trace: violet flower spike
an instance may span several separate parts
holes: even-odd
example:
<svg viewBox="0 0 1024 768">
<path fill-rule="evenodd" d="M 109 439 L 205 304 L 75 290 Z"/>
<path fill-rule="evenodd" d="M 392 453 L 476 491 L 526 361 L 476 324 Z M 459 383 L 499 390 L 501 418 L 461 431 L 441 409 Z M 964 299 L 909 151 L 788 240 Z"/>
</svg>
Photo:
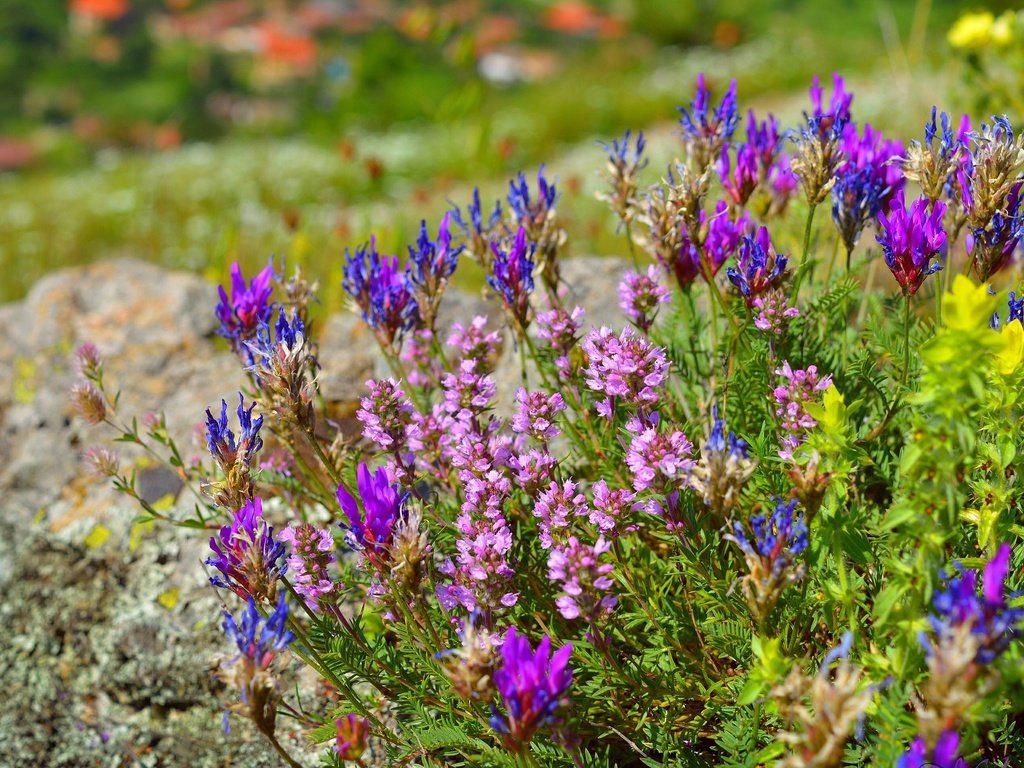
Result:
<svg viewBox="0 0 1024 768">
<path fill-rule="evenodd" d="M 788 261 L 786 256 L 776 254 L 766 227 L 761 226 L 754 237 L 744 236 L 740 249 L 736 268 L 727 268 L 727 276 L 740 292 L 749 307 L 753 307 L 755 298 L 776 287 L 781 283 Z"/>
<path fill-rule="evenodd" d="M 364 321 L 373 330 L 383 348 L 393 351 L 395 346 L 400 344 L 406 334 L 422 325 L 420 310 L 410 288 L 409 268 L 401 269 L 397 256 L 386 256 L 377 252 L 375 237 L 369 243 L 357 248 L 354 254 L 346 250 L 342 286 L 359 310 Z"/>
<path fill-rule="evenodd" d="M 697 87 L 695 97 L 689 108 L 679 107 L 683 140 L 689 149 L 692 162 L 700 172 L 707 168 L 719 155 L 723 147 L 731 140 L 739 121 L 736 80 L 732 80 L 719 105 L 711 110 L 710 100 L 711 94 L 706 85 L 704 73 L 699 73 L 697 80 Z"/>
<path fill-rule="evenodd" d="M 539 730 L 550 729 L 557 735 L 563 723 L 563 712 L 569 704 L 568 692 L 572 682 L 572 671 L 568 664 L 573 645 L 567 644 L 551 655 L 551 638 L 545 635 L 534 652 L 527 637 L 519 634 L 514 626 L 507 631 L 501 650 L 501 666 L 494 674 L 494 681 L 506 714 L 502 714 L 492 704 L 491 727 L 502 736 L 505 747 L 516 754 L 523 752 Z"/>
<path fill-rule="evenodd" d="M 204 562 L 219 571 L 220 575 L 210 576 L 210 583 L 217 587 L 228 589 L 244 599 L 251 598 L 273 602 L 277 595 L 277 583 L 287 571 L 284 544 L 276 540 L 272 529 L 262 517 L 262 500 L 258 495 L 235 512 L 231 523 L 222 527 L 217 536 L 210 538 L 210 547 L 214 554 Z"/>
<path fill-rule="evenodd" d="M 359 496 L 365 516 L 360 514 L 359 503 L 344 485 L 339 485 L 336 496 L 339 504 L 348 519 L 347 529 L 353 546 L 362 551 L 369 561 L 376 566 L 386 562 L 392 542 L 395 525 L 401 515 L 404 499 L 385 468 L 380 467 L 373 473 L 365 463 L 361 463 L 357 469 L 357 483 Z"/>
<path fill-rule="evenodd" d="M 913 202 L 909 213 L 905 208 L 902 190 L 893 200 L 888 215 L 880 213 L 878 217 L 879 231 L 875 238 L 883 248 L 885 261 L 905 295 L 915 295 L 927 276 L 941 269 L 942 265 L 935 260 L 947 240 L 942 221 L 947 206 L 940 201 L 936 201 L 928 212 L 930 201 L 923 196 Z"/>
<path fill-rule="evenodd" d="M 530 295 L 534 288 L 533 272 L 534 266 L 533 257 L 535 246 L 527 243 L 526 230 L 520 226 L 512 243 L 508 246 L 492 243 L 491 248 L 493 255 L 493 272 L 487 279 L 488 284 L 499 294 L 506 310 L 515 324 L 517 332 L 524 332 L 530 321 Z"/>
<path fill-rule="evenodd" d="M 449 228 L 451 213 L 446 213 L 441 220 L 436 241 L 430 239 L 425 220 L 421 221 L 420 233 L 415 247 L 409 246 L 409 266 L 407 272 L 409 284 L 415 296 L 424 325 L 429 328 L 433 328 L 440 302 L 449 279 L 456 269 L 463 246 L 453 246 Z"/>
<path fill-rule="evenodd" d="M 977 573 L 954 563 L 954 574 L 948 578 L 944 589 L 936 592 L 933 603 L 934 613 L 929 619 L 941 643 L 945 637 L 955 637 L 954 628 L 969 625 L 971 635 L 977 644 L 976 660 L 982 664 L 989 664 L 1006 650 L 1013 639 L 1021 635 L 1024 618 L 1024 607 L 1009 607 L 1005 584 L 1009 571 L 1011 550 L 1007 543 L 999 546 L 995 555 L 986 565 L 982 574 L 981 595 L 977 589 Z"/>
<path fill-rule="evenodd" d="M 239 404 L 236 412 L 238 417 L 240 432 L 237 444 L 233 432 L 228 426 L 227 405 L 223 399 L 219 420 L 207 408 L 206 440 L 211 455 L 226 472 L 240 459 L 249 467 L 251 461 L 251 457 L 262 449 L 263 441 L 259 435 L 264 419 L 262 415 L 253 420 L 253 411 L 256 406 L 254 401 L 247 410 L 243 395 L 239 391 Z"/>
<path fill-rule="evenodd" d="M 830 135 L 836 137 L 841 136 L 844 126 L 851 121 L 851 113 L 850 109 L 853 98 L 853 94 L 846 92 L 844 80 L 838 73 L 833 73 L 833 92 L 827 111 L 824 107 L 823 96 L 819 75 L 814 75 L 809 93 L 813 110 L 808 121 L 824 140 Z"/>
<path fill-rule="evenodd" d="M 230 272 L 230 296 L 223 285 L 218 287 L 219 301 L 215 310 L 216 315 L 221 324 L 217 333 L 230 341 L 233 351 L 238 352 L 242 350 L 242 342 L 253 336 L 261 323 L 269 322 L 275 307 L 270 301 L 273 291 L 271 281 L 275 277 L 272 262 L 247 283 L 237 262 L 233 262 Z"/>
</svg>

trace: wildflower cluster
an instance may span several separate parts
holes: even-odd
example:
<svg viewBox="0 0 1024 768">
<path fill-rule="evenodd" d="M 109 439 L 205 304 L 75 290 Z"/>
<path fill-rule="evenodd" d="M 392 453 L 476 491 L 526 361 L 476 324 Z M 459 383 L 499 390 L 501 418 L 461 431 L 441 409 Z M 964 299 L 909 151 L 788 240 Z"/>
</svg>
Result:
<svg viewBox="0 0 1024 768">
<path fill-rule="evenodd" d="M 237 266 L 212 310 L 241 365 L 238 405 L 204 413 L 208 458 L 184 461 L 161 417 L 123 421 L 96 347 L 80 347 L 72 402 L 87 425 L 113 424 L 127 450 L 92 447 L 87 463 L 142 505 L 144 517 L 209 531 L 208 577 L 230 606 L 224 629 L 236 654 L 216 672 L 229 687 L 227 710 L 250 719 L 286 764 L 298 765 L 276 738 L 278 713 L 311 734 L 329 764 L 552 766 L 784 765 L 945 765 L 1024 753 L 1019 686 L 1023 631 L 1020 458 L 1023 454 L 1024 310 L 1014 256 L 1019 240 L 1024 141 L 1001 116 L 975 133 L 936 110 L 921 140 L 906 144 L 855 120 L 852 95 L 838 75 L 828 99 L 815 79 L 802 126 L 787 132 L 773 116 L 742 115 L 735 81 L 714 97 L 703 75 L 680 121 L 684 157 L 648 181 L 645 136 L 630 132 L 606 145 L 606 200 L 635 265 L 592 293 L 605 300 L 584 308 L 568 302 L 560 261 L 570 241 L 559 219 L 554 174 L 517 174 L 493 208 L 474 190 L 469 207 L 423 222 L 401 257 L 379 252 L 376 239 L 345 252 L 341 286 L 379 344 L 378 370 L 349 404 L 324 401 L 311 285 L 297 277 L 285 283 L 269 267 L 248 281 Z M 135 488 L 136 449 L 163 456 L 198 492 L 190 516 L 149 504 Z M 447 324 L 448 297 L 466 255 L 479 263 L 488 311 Z M 324 683 L 317 695 L 291 698 L 291 677 L 301 664 Z M 1008 298 L 964 274 L 1014 283 Z M 831 197 L 832 220 L 815 220 L 815 210 Z"/>
</svg>

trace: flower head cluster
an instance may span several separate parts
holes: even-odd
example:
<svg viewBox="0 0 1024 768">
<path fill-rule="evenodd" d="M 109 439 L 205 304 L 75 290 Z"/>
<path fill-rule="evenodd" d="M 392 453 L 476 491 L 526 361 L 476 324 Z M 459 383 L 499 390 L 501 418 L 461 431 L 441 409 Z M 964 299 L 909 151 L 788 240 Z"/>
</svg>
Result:
<svg viewBox="0 0 1024 768">
<path fill-rule="evenodd" d="M 533 515 L 539 519 L 539 537 L 542 549 L 550 549 L 555 542 L 564 538 L 564 533 L 575 519 L 589 516 L 590 512 L 585 495 L 579 491 L 576 483 L 571 480 L 567 480 L 562 484 L 552 481 L 547 489 L 539 495 L 533 509 Z"/>
<path fill-rule="evenodd" d="M 631 131 L 627 130 L 621 140 L 615 138 L 611 143 L 599 142 L 608 154 L 608 160 L 605 177 L 609 185 L 609 192 L 597 194 L 599 199 L 608 203 L 620 221 L 625 224 L 629 223 L 634 217 L 637 205 L 638 174 L 647 165 L 647 161 L 643 156 L 645 141 L 642 131 L 638 132 L 635 144 L 631 145 Z"/>
<path fill-rule="evenodd" d="M 826 655 L 817 674 L 812 677 L 805 674 L 799 666 L 795 666 L 785 680 L 770 691 L 785 725 L 777 737 L 793 751 L 777 764 L 782 768 L 804 768 L 808 766 L 840 766 L 843 761 L 846 743 L 852 734 L 857 731 L 878 687 L 862 684 L 863 670 L 849 663 L 849 654 L 852 644 L 852 633 L 846 632 L 839 646 Z M 836 661 L 840 662 L 833 673 L 831 667 Z"/>
<path fill-rule="evenodd" d="M 788 320 L 799 316 L 799 309 L 795 307 L 788 307 L 786 294 L 780 289 L 776 288 L 768 291 L 753 300 L 752 307 L 760 311 L 754 320 L 754 324 L 757 329 L 771 336 L 780 336 L 786 328 Z"/>
<path fill-rule="evenodd" d="M 502 736 L 505 747 L 518 754 L 525 750 L 540 729 L 550 729 L 557 739 L 563 722 L 563 714 L 569 703 L 568 692 L 572 682 L 572 671 L 568 664 L 573 645 L 567 644 L 551 655 L 551 639 L 545 634 L 534 652 L 527 637 L 518 633 L 514 626 L 508 629 L 501 647 L 501 665 L 494 674 L 494 682 L 501 699 L 505 715 L 492 705 L 491 727 Z"/>
<path fill-rule="evenodd" d="M 266 600 L 273 603 L 277 595 L 278 580 L 287 572 L 284 544 L 275 539 L 272 527 L 263 518 L 262 500 L 258 495 L 234 513 L 231 524 L 222 527 L 217 536 L 211 537 L 210 546 L 214 554 L 204 562 L 220 572 L 210 578 L 210 583 L 218 587 L 229 589 L 244 599 Z"/>
<path fill-rule="evenodd" d="M 491 247 L 493 255 L 492 273 L 487 279 L 488 284 L 498 293 L 502 300 L 503 306 L 519 332 L 524 332 L 530 321 L 530 295 L 534 288 L 533 270 L 535 265 L 533 259 L 535 248 L 533 243 L 527 241 L 526 230 L 521 226 L 511 244 L 502 245 L 493 241 Z"/>
<path fill-rule="evenodd" d="M 748 306 L 752 306 L 755 299 L 781 283 L 788 261 L 787 256 L 776 254 L 766 227 L 761 226 L 754 237 L 748 236 L 744 237 L 740 248 L 736 267 L 727 268 L 727 275 L 743 296 Z"/>
<path fill-rule="evenodd" d="M 263 734 L 273 737 L 275 729 L 279 688 L 272 666 L 275 659 L 294 639 L 294 635 L 286 629 L 288 606 L 282 593 L 273 612 L 264 620 L 257 608 L 255 600 L 250 598 L 239 622 L 229 613 L 225 612 L 223 627 L 227 637 L 235 643 L 239 653 L 223 664 L 217 677 L 239 692 L 239 701 L 229 706 L 228 710 L 249 717 Z"/>
<path fill-rule="evenodd" d="M 730 151 L 728 146 L 723 147 L 717 163 L 717 168 L 720 180 L 724 190 L 735 204 L 740 206 L 745 205 L 757 187 L 760 180 L 757 148 L 749 142 L 736 146 L 736 165 L 733 169 L 730 160 Z"/>
<path fill-rule="evenodd" d="M 444 672 L 451 682 L 453 691 L 467 701 L 490 702 L 496 692 L 493 676 L 500 659 L 500 639 L 485 628 L 478 628 L 476 621 L 478 614 L 473 614 L 462 623 L 459 633 L 462 644 L 461 648 L 441 651 L 435 657 L 441 664 Z"/>
<path fill-rule="evenodd" d="M 349 713 L 335 720 L 336 734 L 334 750 L 342 761 L 359 761 L 367 748 L 370 729 L 370 723 L 366 718 L 353 713 Z"/>
<path fill-rule="evenodd" d="M 90 425 L 102 424 L 107 414 L 106 403 L 102 393 L 93 381 L 81 379 L 73 384 L 70 391 L 70 399 L 75 412 Z"/>
<path fill-rule="evenodd" d="M 552 291 L 557 288 L 559 275 L 558 251 L 566 239 L 566 232 L 558 227 L 555 206 L 557 197 L 556 184 L 548 181 L 541 165 L 537 177 L 537 196 L 532 196 L 524 173 L 519 173 L 516 179 L 510 181 L 507 199 L 512 223 L 511 229 L 522 230 L 530 244 L 530 255 L 536 254 L 536 270 L 541 276 L 547 288 Z"/>
<path fill-rule="evenodd" d="M 264 397 L 262 403 L 264 410 L 273 419 L 289 426 L 312 427 L 314 418 L 313 401 L 315 390 L 315 372 L 318 364 L 307 341 L 304 322 L 296 309 L 289 319 L 282 307 L 273 330 L 267 325 L 261 325 L 253 341 L 246 342 L 252 362 L 250 368 Z"/>
<path fill-rule="evenodd" d="M 352 495 L 344 485 L 338 485 L 337 500 L 347 519 L 347 535 L 352 546 L 360 551 L 379 577 L 390 564 L 392 544 L 396 525 L 403 511 L 404 498 L 386 469 L 381 467 L 372 472 L 364 462 L 357 467 L 357 484 L 359 499 Z M 360 514 L 360 501 L 364 513 Z"/>
<path fill-rule="evenodd" d="M 230 271 L 230 296 L 223 285 L 218 287 L 219 301 L 214 312 L 221 324 L 216 333 L 229 340 L 235 353 L 244 351 L 244 342 L 254 336 L 260 325 L 270 322 L 275 306 L 270 300 L 273 293 L 271 282 L 275 277 L 271 263 L 247 283 L 243 275 L 239 264 L 234 262 Z"/>
<path fill-rule="evenodd" d="M 983 124 L 980 132 L 973 134 L 975 148 L 969 164 L 962 166 L 957 175 L 961 188 L 961 197 L 967 224 L 972 236 L 972 262 L 974 270 L 982 280 L 987 280 L 992 274 L 1005 267 L 1021 233 L 1019 202 L 1021 174 L 1024 169 L 1024 133 L 1016 134 L 1006 117 L 993 116 L 991 126 Z"/>
<path fill-rule="evenodd" d="M 593 546 L 579 542 L 576 536 L 570 536 L 566 541 L 553 547 L 548 560 L 548 579 L 561 585 L 561 593 L 555 602 L 560 614 L 569 621 L 580 617 L 589 624 L 610 613 L 617 603 L 617 597 L 610 592 L 614 582 L 610 575 L 614 569 L 613 564 L 601 561 L 603 555 L 611 549 L 611 545 L 601 536 Z"/>
<path fill-rule="evenodd" d="M 605 480 L 598 480 L 592 486 L 592 508 L 589 518 L 590 522 L 602 534 L 616 535 L 619 529 L 630 530 L 622 525 L 633 510 L 633 503 L 636 497 L 633 491 L 626 489 L 611 489 Z"/>
<path fill-rule="evenodd" d="M 894 768 L 969 768 L 966 761 L 958 757 L 960 740 L 959 734 L 954 730 L 946 730 L 941 732 L 934 744 L 930 747 L 925 738 L 918 736 L 912 743 L 910 749 L 897 760 Z"/>
<path fill-rule="evenodd" d="M 836 173 L 844 157 L 839 141 L 850 118 L 850 106 L 853 96 L 846 92 L 842 78 L 834 73 L 833 78 L 835 87 L 829 107 L 825 109 L 823 102 L 823 95 L 819 79 L 815 75 L 810 92 L 813 111 L 811 115 L 805 114 L 805 124 L 797 138 L 797 153 L 791 164 L 792 171 L 800 181 L 809 205 L 816 205 L 824 201 L 835 182 Z"/>
<path fill-rule="evenodd" d="M 589 363 L 585 371 L 587 385 L 591 390 L 605 395 L 606 399 L 597 403 L 597 411 L 609 419 L 618 404 L 636 408 L 651 409 L 661 397 L 660 390 L 667 377 L 669 366 L 663 349 L 652 344 L 643 337 L 635 334 L 628 327 L 617 335 L 609 328 L 603 327 L 591 331 L 584 340 L 582 346 Z"/>
<path fill-rule="evenodd" d="M 209 450 L 226 478 L 222 481 L 204 486 L 217 503 L 230 509 L 236 509 L 253 498 L 255 491 L 250 472 L 252 458 L 263 448 L 263 441 L 259 434 L 263 421 L 263 415 L 253 419 L 254 402 L 246 409 L 243 395 L 239 392 L 239 404 L 237 410 L 239 425 L 238 441 L 228 425 L 227 404 L 223 400 L 219 418 L 215 418 L 207 408 L 206 440 Z"/>
<path fill-rule="evenodd" d="M 982 664 L 990 663 L 1005 651 L 1013 639 L 1022 633 L 1021 623 L 1024 618 L 1024 608 L 1009 607 L 1005 583 L 1009 571 L 1011 550 L 1008 544 L 1002 544 L 984 569 L 981 579 L 981 590 L 978 594 L 978 574 L 974 571 L 962 568 L 957 562 L 954 566 L 956 572 L 948 580 L 944 589 L 936 593 L 933 604 L 934 612 L 929 620 L 940 640 L 951 635 L 956 627 L 969 625 L 971 637 L 977 648 L 975 659 Z"/>
<path fill-rule="evenodd" d="M 517 412 L 512 416 L 511 425 L 514 432 L 530 436 L 539 443 L 545 444 L 561 432 L 554 423 L 557 414 L 565 410 L 566 404 L 560 393 L 547 394 L 541 391 L 529 392 L 523 387 L 516 392 Z"/>
<path fill-rule="evenodd" d="M 684 107 L 677 108 L 681 115 L 679 122 L 682 128 L 682 138 L 687 147 L 692 165 L 701 171 L 709 167 L 712 162 L 719 157 L 722 150 L 731 140 L 739 121 L 736 80 L 732 80 L 718 107 L 711 109 L 711 93 L 706 85 L 704 73 L 699 73 L 695 97 L 688 108 Z"/>
<path fill-rule="evenodd" d="M 491 254 L 490 243 L 495 239 L 499 232 L 502 216 L 502 209 L 500 201 L 495 201 L 495 206 L 485 223 L 481 202 L 479 188 L 474 188 L 472 201 L 467 207 L 468 221 L 464 219 L 459 209 L 454 207 L 451 211 L 451 218 L 462 231 L 468 255 L 479 263 L 484 269 L 489 271 Z"/>
<path fill-rule="evenodd" d="M 620 307 L 632 323 L 643 333 L 648 333 L 658 313 L 659 305 L 671 301 L 671 293 L 658 281 L 658 269 L 651 264 L 646 273 L 626 272 L 618 287 Z"/>
<path fill-rule="evenodd" d="M 374 332 L 383 348 L 391 350 L 400 345 L 406 333 L 422 325 L 420 310 L 412 291 L 409 269 L 401 269 L 398 256 L 386 256 L 378 252 L 375 239 L 371 238 L 370 242 L 357 248 L 354 254 L 346 250 L 342 286 L 359 310 L 363 319 Z"/>
<path fill-rule="evenodd" d="M 758 121 L 753 111 L 749 109 L 747 119 L 747 145 L 753 149 L 757 161 L 758 171 L 758 178 L 763 180 L 769 177 L 771 169 L 775 166 L 781 154 L 782 140 L 777 119 L 770 113 L 765 121 Z"/>
<path fill-rule="evenodd" d="M 733 522 L 733 532 L 726 537 L 738 545 L 744 555 L 749 573 L 742 579 L 742 587 L 746 601 L 756 621 L 761 622 L 767 619 L 778 600 L 785 586 L 802 578 L 805 567 L 796 564 L 797 558 L 808 547 L 808 531 L 801 513 L 795 513 L 796 500 L 784 502 L 776 497 L 776 506 L 770 515 L 762 514 L 753 515 L 749 520 L 750 537 L 741 523 Z"/>
<path fill-rule="evenodd" d="M 370 379 L 365 383 L 369 391 L 368 395 L 360 399 L 360 408 L 355 415 L 363 426 L 363 437 L 374 442 L 383 450 L 397 454 L 401 454 L 405 448 L 407 430 L 414 409 L 396 380 L 389 378 L 375 381 Z"/>
<path fill-rule="evenodd" d="M 487 331 L 488 318 L 477 314 L 466 327 L 458 322 L 453 323 L 446 344 L 457 352 L 461 361 L 470 360 L 476 361 L 478 370 L 490 373 L 495 367 L 502 344 L 501 332 L 497 330 Z"/>
<path fill-rule="evenodd" d="M 335 562 L 334 550 L 334 540 L 329 530 L 316 527 L 308 523 L 304 522 L 284 528 L 278 536 L 279 540 L 290 545 L 292 551 L 287 560 L 295 591 L 304 598 L 308 607 L 313 610 L 323 610 L 325 606 L 335 605 L 343 585 L 332 578 L 329 570 L 330 564 Z"/>
<path fill-rule="evenodd" d="M 557 460 L 546 451 L 532 449 L 512 457 L 509 463 L 518 487 L 531 497 L 536 497 L 553 482 L 556 468 L 558 464 Z"/>
<path fill-rule="evenodd" d="M 1003 209 L 994 212 L 986 227 L 977 227 L 972 230 L 967 242 L 975 272 L 982 280 L 987 279 L 1009 265 L 1024 236 L 1024 212 L 1021 208 L 1023 182 L 1017 182 L 1011 189 L 1006 198 Z"/>
<path fill-rule="evenodd" d="M 793 369 L 788 361 L 784 361 L 782 367 L 774 373 L 785 380 L 773 389 L 773 396 L 777 402 L 776 413 L 784 433 L 781 441 L 782 449 L 778 454 L 785 459 L 792 459 L 794 450 L 803 442 L 807 432 L 818 424 L 806 409 L 806 404 L 811 401 L 817 399 L 817 394 L 827 389 L 831 384 L 831 376 L 820 377 L 816 366 L 812 365 L 805 369 Z"/>
<path fill-rule="evenodd" d="M 939 114 L 933 105 L 930 121 L 924 127 L 925 141 L 912 140 L 901 163 L 905 177 L 918 183 L 926 199 L 935 202 L 952 192 L 953 183 L 961 171 L 963 162 L 970 162 L 969 143 L 969 119 L 965 114 L 961 130 L 958 134 L 954 134 L 950 116 L 944 112 Z"/>
<path fill-rule="evenodd" d="M 888 214 L 880 213 L 878 218 L 879 230 L 876 239 L 882 247 L 886 263 L 905 295 L 915 295 L 927 276 L 941 269 L 942 265 L 936 260 L 947 239 L 942 220 L 947 206 L 940 201 L 933 203 L 923 197 L 914 201 L 909 212 L 905 209 L 904 196 L 901 190 L 893 199 Z"/>
<path fill-rule="evenodd" d="M 638 493 L 652 489 L 662 492 L 668 492 L 688 483 L 690 474 L 696 463 L 692 458 L 692 444 L 681 431 L 675 430 L 665 433 L 659 432 L 656 426 L 652 425 L 639 430 L 633 437 L 626 454 L 626 463 L 632 476 L 634 488 Z"/>
<path fill-rule="evenodd" d="M 437 239 L 432 241 L 429 236 L 425 219 L 421 223 L 421 228 L 415 247 L 410 246 L 407 273 L 409 286 L 415 298 L 423 326 L 433 329 L 441 300 L 450 278 L 457 267 L 459 254 L 463 251 L 463 246 L 454 246 L 449 228 L 451 213 L 446 213 L 440 222 Z"/>
<path fill-rule="evenodd" d="M 707 508 L 724 520 L 729 519 L 744 484 L 756 468 L 758 462 L 750 457 L 747 444 L 731 431 L 726 432 L 724 420 L 718 418 L 717 407 L 713 411 L 714 422 L 711 430 L 701 447 L 700 458 L 691 471 L 690 483 L 696 492 L 702 496 Z"/>
<path fill-rule="evenodd" d="M 898 165 L 904 151 L 901 142 L 885 140 L 880 132 L 865 124 L 862 137 L 854 124 L 848 123 L 843 133 L 841 144 L 846 160 L 838 169 L 836 183 L 832 190 L 832 215 L 847 251 L 851 252 L 859 239 L 864 226 L 875 217 L 905 185 L 905 178 Z"/>
</svg>

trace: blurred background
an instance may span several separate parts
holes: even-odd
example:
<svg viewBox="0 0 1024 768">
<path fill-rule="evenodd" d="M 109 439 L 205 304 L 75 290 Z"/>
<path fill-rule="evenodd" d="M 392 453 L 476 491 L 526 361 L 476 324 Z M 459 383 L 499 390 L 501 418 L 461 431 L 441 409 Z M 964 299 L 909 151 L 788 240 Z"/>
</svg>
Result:
<svg viewBox="0 0 1024 768">
<path fill-rule="evenodd" d="M 931 106 L 981 117 L 994 111 L 1021 118 L 1024 26 L 1010 4 L 928 0 L 833 2 L 815 0 L 464 0 L 405 2 L 378 0 L 0 0 L 0 302 L 17 299 L 46 271 L 111 257 L 132 256 L 221 278 L 235 258 L 252 271 L 276 254 L 319 278 L 327 307 L 340 304 L 340 267 L 344 250 L 375 233 L 386 251 L 403 252 L 423 217 L 432 225 L 451 203 L 464 205 L 477 185 L 486 197 L 498 197 L 515 171 L 533 173 L 542 162 L 557 180 L 573 253 L 622 253 L 613 218 L 594 198 L 604 154 L 596 142 L 641 127 L 652 136 L 651 182 L 676 153 L 675 108 L 692 100 L 696 73 L 705 71 L 717 99 L 732 77 L 738 80 L 741 107 L 774 112 L 786 126 L 800 118 L 812 74 L 820 74 L 829 94 L 832 71 L 843 74 L 855 95 L 853 115 L 905 140 L 920 135 Z"/>
</svg>

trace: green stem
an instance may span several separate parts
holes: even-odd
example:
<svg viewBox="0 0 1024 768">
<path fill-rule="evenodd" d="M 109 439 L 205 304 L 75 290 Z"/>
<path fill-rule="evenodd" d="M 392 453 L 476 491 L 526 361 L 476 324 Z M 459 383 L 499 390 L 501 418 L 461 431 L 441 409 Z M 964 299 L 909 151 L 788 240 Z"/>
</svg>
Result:
<svg viewBox="0 0 1024 768">
<path fill-rule="evenodd" d="M 270 734 L 266 734 L 268 739 L 275 750 L 279 755 L 287 764 L 291 768 L 302 768 L 302 766 L 293 759 L 286 751 L 275 736 Z"/>
<path fill-rule="evenodd" d="M 817 204 L 812 204 L 809 209 L 804 232 L 802 259 L 795 278 L 790 299 L 790 307 L 795 306 L 797 301 L 801 284 L 809 267 L 809 255 L 811 235 L 814 216 L 817 208 Z"/>
<path fill-rule="evenodd" d="M 627 221 L 623 223 L 630 254 L 634 268 L 639 270 L 639 263 L 631 231 L 631 223 Z"/>
<path fill-rule="evenodd" d="M 901 384 L 905 387 L 909 378 L 910 360 L 910 342 L 911 300 L 909 294 L 905 294 L 904 315 L 904 357 Z"/>
</svg>

